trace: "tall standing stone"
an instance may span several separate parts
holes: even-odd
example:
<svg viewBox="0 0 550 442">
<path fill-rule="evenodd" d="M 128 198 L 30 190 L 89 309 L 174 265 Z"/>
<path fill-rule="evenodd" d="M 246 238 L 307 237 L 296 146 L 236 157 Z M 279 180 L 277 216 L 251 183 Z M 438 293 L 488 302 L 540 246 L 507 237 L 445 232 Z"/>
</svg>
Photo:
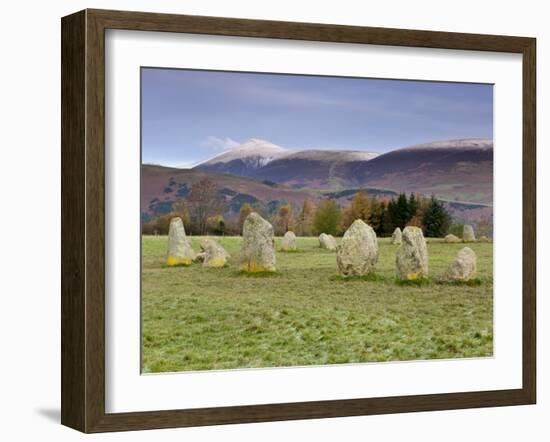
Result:
<svg viewBox="0 0 550 442">
<path fill-rule="evenodd" d="M 376 234 L 372 228 L 363 221 L 359 219 L 354 221 L 345 233 L 340 244 L 337 248 L 337 264 L 341 275 L 346 276 L 358 275 L 358 276 L 367 274 L 373 271 L 375 265 L 378 260 L 378 244 Z"/>
<path fill-rule="evenodd" d="M 214 268 L 225 267 L 227 260 L 230 256 L 224 248 L 219 244 L 215 241 L 211 239 L 203 239 L 201 242 L 200 247 L 202 251 L 203 259 L 203 267 L 209 267 Z"/>
<path fill-rule="evenodd" d="M 335 239 L 332 235 L 328 234 L 322 233 L 319 237 L 319 239 L 320 247 L 328 250 L 332 251 L 336 250 L 336 241 Z"/>
<path fill-rule="evenodd" d="M 264 219 L 258 213 L 253 212 L 246 217 L 243 227 L 243 241 L 240 256 L 240 270 L 248 272 L 272 272 L 276 271 L 275 263 L 276 263 L 272 225 Z"/>
<path fill-rule="evenodd" d="M 403 231 L 402 240 L 404 241 L 397 251 L 396 256 L 397 277 L 402 280 L 414 280 L 428 276 L 428 253 L 426 243 L 421 229 L 413 226 L 407 226 Z"/>
<path fill-rule="evenodd" d="M 281 250 L 286 251 L 296 251 L 297 249 L 297 242 L 296 235 L 291 231 L 287 231 L 283 237 L 281 245 Z"/>
<path fill-rule="evenodd" d="M 475 277 L 477 269 L 477 258 L 475 252 L 468 247 L 463 247 L 458 253 L 448 267 L 442 279 L 448 281 L 468 281 Z"/>
<path fill-rule="evenodd" d="M 402 242 L 402 232 L 400 228 L 398 227 L 396 227 L 392 235 L 392 244 L 396 245 L 400 245 Z"/>
<path fill-rule="evenodd" d="M 474 230 L 472 226 L 468 224 L 465 224 L 463 230 L 463 241 L 466 242 L 475 242 L 476 240 Z"/>
<path fill-rule="evenodd" d="M 171 218 L 169 229 L 168 242 L 168 247 L 166 263 L 169 266 L 173 266 L 182 265 L 186 266 L 191 264 L 195 258 L 196 255 L 192 248 L 189 240 L 186 236 L 184 226 L 180 217 Z"/>
</svg>

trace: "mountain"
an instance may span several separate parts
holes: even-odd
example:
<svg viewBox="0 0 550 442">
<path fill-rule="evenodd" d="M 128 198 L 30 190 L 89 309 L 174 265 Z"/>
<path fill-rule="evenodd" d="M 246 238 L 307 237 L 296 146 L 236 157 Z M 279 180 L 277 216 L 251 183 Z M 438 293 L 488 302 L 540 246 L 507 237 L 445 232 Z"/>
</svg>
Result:
<svg viewBox="0 0 550 442">
<path fill-rule="evenodd" d="M 246 142 L 230 150 L 199 164 L 195 168 L 201 170 L 207 170 L 215 172 L 230 173 L 235 175 L 248 176 L 252 175 L 256 170 L 265 166 L 274 160 L 290 153 L 291 151 L 264 140 L 252 138 Z"/>
<path fill-rule="evenodd" d="M 328 189 L 337 190 L 346 188 L 348 183 L 345 175 L 346 167 L 357 162 L 369 161 L 379 154 L 369 152 L 342 150 L 303 150 L 282 157 L 271 162 L 265 166 L 255 171 L 253 176 L 260 179 L 265 179 L 297 188 Z"/>
<path fill-rule="evenodd" d="M 432 194 L 447 200 L 492 204 L 493 192 L 493 141 L 486 139 L 462 139 L 422 144 L 392 151 L 368 161 L 361 161 L 351 164 L 346 168 L 345 175 L 350 185 L 366 185 L 401 192 L 419 192 L 427 195 Z"/>
<path fill-rule="evenodd" d="M 298 188 L 303 187 L 308 187 L 320 189 L 340 189 L 339 182 L 344 181 L 338 172 L 344 165 L 358 161 L 366 161 L 376 157 L 378 153 L 352 150 L 338 150 L 316 149 L 292 150 L 280 147 L 264 140 L 251 139 L 241 145 L 196 166 L 195 169 L 252 177 L 262 180 L 268 180 Z"/>
<path fill-rule="evenodd" d="M 434 194 L 443 199 L 476 203 L 492 204 L 493 192 L 493 140 L 474 138 L 441 141 L 401 148 L 381 155 L 365 151 L 308 149 L 296 151 L 285 149 L 262 140 L 251 140 L 234 149 L 197 166 L 197 170 L 215 171 L 270 181 L 298 189 L 303 188 L 335 191 L 363 187 L 371 187 L 399 192 L 417 192 L 429 195 Z"/>
</svg>

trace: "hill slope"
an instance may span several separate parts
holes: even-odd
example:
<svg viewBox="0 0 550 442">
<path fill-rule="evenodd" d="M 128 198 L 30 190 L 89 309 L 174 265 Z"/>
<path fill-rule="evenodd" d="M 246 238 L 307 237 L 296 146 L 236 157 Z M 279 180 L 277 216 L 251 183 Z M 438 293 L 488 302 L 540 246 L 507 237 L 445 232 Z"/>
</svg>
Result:
<svg viewBox="0 0 550 442">
<path fill-rule="evenodd" d="M 346 175 L 351 183 L 390 189 L 399 192 L 403 191 L 408 192 L 413 191 L 425 194 L 433 194 L 449 200 L 475 202 L 492 204 L 493 192 L 493 144 L 491 140 L 478 139 L 459 140 L 438 142 L 414 146 L 389 152 L 367 162 L 357 162 L 350 164 L 346 171 Z"/>
<path fill-rule="evenodd" d="M 141 207 L 142 217 L 146 219 L 169 212 L 174 201 L 185 198 L 189 193 L 192 185 L 201 179 L 208 178 L 215 182 L 219 189 L 220 193 L 226 201 L 228 214 L 236 214 L 243 203 L 248 202 L 252 204 L 257 203 L 269 205 L 282 201 L 298 204 L 302 204 L 303 200 L 312 194 L 306 192 L 289 188 L 274 183 L 258 181 L 250 178 L 193 169 L 181 169 L 152 165 L 142 165 L 141 172 Z"/>
</svg>

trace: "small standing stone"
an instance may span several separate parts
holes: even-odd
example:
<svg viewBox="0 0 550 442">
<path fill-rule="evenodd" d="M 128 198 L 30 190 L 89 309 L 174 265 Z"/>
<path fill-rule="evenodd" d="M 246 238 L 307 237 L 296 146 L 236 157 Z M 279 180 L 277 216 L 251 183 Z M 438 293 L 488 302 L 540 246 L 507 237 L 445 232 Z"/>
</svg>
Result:
<svg viewBox="0 0 550 442">
<path fill-rule="evenodd" d="M 426 243 L 421 229 L 413 226 L 407 226 L 403 231 L 402 240 L 404 241 L 397 251 L 396 256 L 397 277 L 402 280 L 414 280 L 428 276 L 428 253 Z"/>
<path fill-rule="evenodd" d="M 397 245 L 401 245 L 402 241 L 402 232 L 400 228 L 398 227 L 397 226 L 392 235 L 392 244 Z"/>
<path fill-rule="evenodd" d="M 335 239 L 332 235 L 328 234 L 322 233 L 319 237 L 319 239 L 320 247 L 328 250 L 332 251 L 336 250 L 336 241 Z"/>
<path fill-rule="evenodd" d="M 487 242 L 485 243 L 491 242 L 490 238 L 488 238 L 488 237 L 484 235 L 478 238 L 478 242 Z"/>
<path fill-rule="evenodd" d="M 448 267 L 442 279 L 446 281 L 468 281 L 475 277 L 477 268 L 477 258 L 475 252 L 468 247 L 463 247 L 458 253 Z"/>
<path fill-rule="evenodd" d="M 258 214 L 254 212 L 246 217 L 243 227 L 243 241 L 240 256 L 240 270 L 248 272 L 272 272 L 276 271 L 275 265 L 276 261 L 274 245 L 273 229 L 272 225 Z"/>
<path fill-rule="evenodd" d="M 457 243 L 462 242 L 460 238 L 459 238 L 453 234 L 449 234 L 445 236 L 444 241 L 447 243 Z"/>
<path fill-rule="evenodd" d="M 375 265 L 378 260 L 378 244 L 376 234 L 372 228 L 363 221 L 358 219 L 350 226 L 343 236 L 341 244 L 337 248 L 337 263 L 340 274 L 344 276 L 359 275 L 364 275 L 372 272 Z"/>
<path fill-rule="evenodd" d="M 465 226 L 464 224 L 463 235 L 463 241 L 466 242 L 475 242 L 476 240 L 474 230 L 472 226 L 468 224 L 466 224 Z"/>
<path fill-rule="evenodd" d="M 223 267 L 226 265 L 227 260 L 230 256 L 224 248 L 219 244 L 215 241 L 211 239 L 203 239 L 201 242 L 200 247 L 202 251 L 201 253 L 203 256 L 203 267 L 210 267 L 214 268 Z"/>
<path fill-rule="evenodd" d="M 297 249 L 297 242 L 296 235 L 291 231 L 287 231 L 283 237 L 281 245 L 281 250 L 286 251 L 296 251 Z"/>
<path fill-rule="evenodd" d="M 173 266 L 182 265 L 186 266 L 192 263 L 196 256 L 191 246 L 190 242 L 186 236 L 184 226 L 180 217 L 171 218 L 169 229 L 168 242 L 168 249 L 166 263 L 169 266 Z"/>
</svg>

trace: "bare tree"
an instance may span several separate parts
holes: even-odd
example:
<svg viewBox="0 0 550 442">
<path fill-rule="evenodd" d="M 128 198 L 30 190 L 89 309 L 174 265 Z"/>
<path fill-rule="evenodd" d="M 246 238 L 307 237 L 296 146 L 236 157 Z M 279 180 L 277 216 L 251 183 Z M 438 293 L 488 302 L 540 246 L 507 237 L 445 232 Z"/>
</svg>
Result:
<svg viewBox="0 0 550 442">
<path fill-rule="evenodd" d="M 204 178 L 192 185 L 190 192 L 187 198 L 187 202 L 191 213 L 191 217 L 196 227 L 198 233 L 202 235 L 207 232 L 208 220 L 210 217 L 223 214 L 224 203 L 218 192 L 218 187 L 211 179 Z"/>
</svg>

